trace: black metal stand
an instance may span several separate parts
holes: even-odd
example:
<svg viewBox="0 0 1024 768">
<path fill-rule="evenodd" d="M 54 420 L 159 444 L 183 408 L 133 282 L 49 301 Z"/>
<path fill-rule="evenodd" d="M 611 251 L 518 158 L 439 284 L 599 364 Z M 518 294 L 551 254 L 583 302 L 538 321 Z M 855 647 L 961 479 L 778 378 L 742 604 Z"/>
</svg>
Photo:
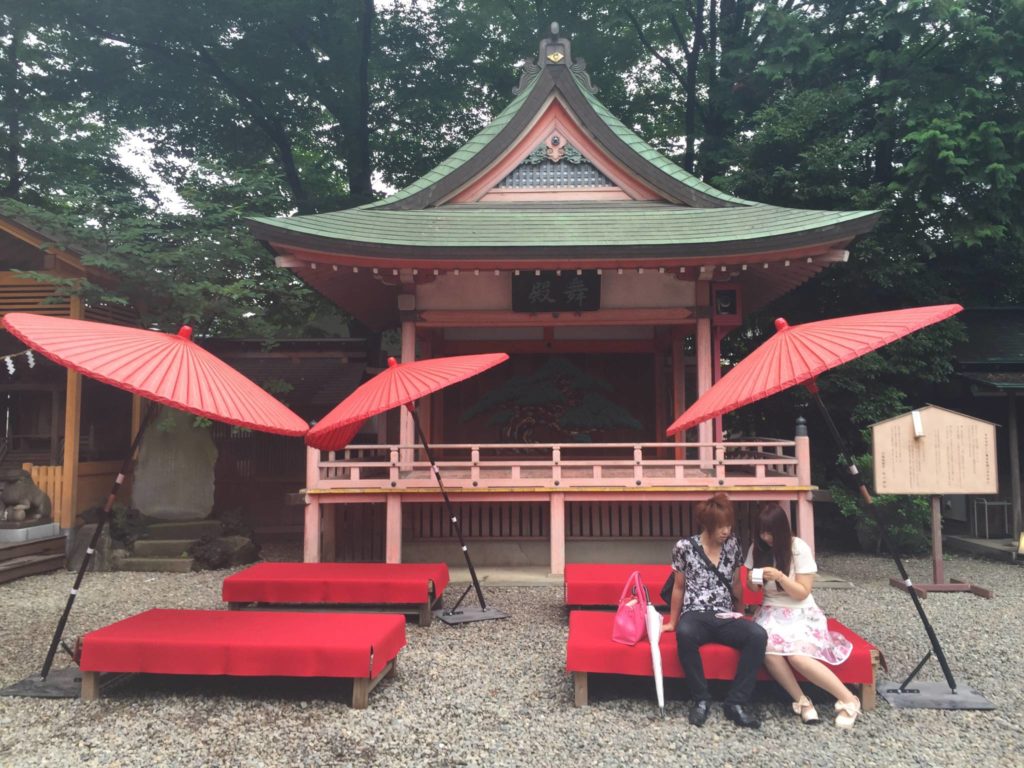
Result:
<svg viewBox="0 0 1024 768">
<path fill-rule="evenodd" d="M 970 689 L 959 690 L 938 638 L 926 614 L 897 548 L 888 535 L 888 526 L 875 505 L 872 497 L 855 463 L 849 459 L 845 443 L 836 426 L 816 387 L 813 382 L 807 386 L 824 420 L 848 475 L 846 479 L 857 494 L 860 506 L 866 510 L 876 522 L 883 544 L 891 554 L 904 584 L 927 634 L 931 649 L 910 675 L 901 685 L 879 684 L 879 692 L 892 706 L 941 709 L 995 709 L 994 705 L 978 693 Z M 933 653 L 939 663 L 949 689 L 937 697 L 935 689 L 942 689 L 941 684 L 920 684 L 916 690 L 905 688 L 924 666 Z M 918 699 L 916 703 L 906 703 L 905 698 L 919 695 L 927 687 L 930 695 Z M 897 693 L 901 698 L 899 704 L 891 697 Z"/>
<path fill-rule="evenodd" d="M 59 620 L 53 636 L 40 674 L 25 679 L 1 691 L 0 695 L 9 695 L 52 698 L 57 697 L 76 697 L 79 690 L 74 686 L 80 679 L 66 673 L 62 674 L 60 680 L 48 683 L 52 665 L 58 648 L 62 643 L 62 636 L 77 595 L 117 496 L 125 477 L 131 470 L 134 457 L 144 433 L 156 410 L 155 404 L 150 402 L 129 450 L 113 483 L 93 534 L 84 555 L 75 580 L 68 596 L 64 610 Z"/>
<path fill-rule="evenodd" d="M 460 522 L 443 483 L 440 469 L 434 459 L 414 405 L 411 403 L 406 406 L 411 413 L 417 437 L 422 445 L 443 498 L 446 510 L 455 529 L 470 575 L 471 583 L 456 603 L 450 608 L 437 611 L 436 616 L 446 624 L 451 625 L 506 618 L 509 614 L 487 606 L 480 583 L 470 557 L 464 538 Z M 459 608 L 471 590 L 475 590 L 479 603 L 479 608 Z"/>
</svg>

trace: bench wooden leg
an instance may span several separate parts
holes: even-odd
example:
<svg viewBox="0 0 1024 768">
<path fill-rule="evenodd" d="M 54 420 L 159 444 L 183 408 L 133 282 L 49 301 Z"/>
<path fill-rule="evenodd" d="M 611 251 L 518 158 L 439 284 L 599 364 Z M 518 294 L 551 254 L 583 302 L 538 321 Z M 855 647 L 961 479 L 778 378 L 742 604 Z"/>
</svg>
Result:
<svg viewBox="0 0 1024 768">
<path fill-rule="evenodd" d="M 431 602 L 429 601 L 420 606 L 418 617 L 418 625 L 422 627 L 428 627 L 431 625 L 433 618 L 433 608 Z"/>
<path fill-rule="evenodd" d="M 394 659 L 386 664 L 379 674 L 373 678 L 354 678 L 353 683 L 352 698 L 351 705 L 353 709 L 363 709 L 367 708 L 369 694 L 379 683 L 384 677 L 389 677 L 393 676 L 397 659 Z"/>
<path fill-rule="evenodd" d="M 97 701 L 100 697 L 100 673 L 96 672 L 83 672 L 81 686 L 81 701 Z"/>
<path fill-rule="evenodd" d="M 872 679 L 870 683 L 861 684 L 859 697 L 862 711 L 866 711 L 875 710 L 877 703 L 877 671 L 879 664 L 878 651 L 871 651 L 872 673 Z"/>
<path fill-rule="evenodd" d="M 369 684 L 370 678 L 355 678 L 353 681 L 353 687 L 351 705 L 352 709 L 364 709 L 368 707 Z"/>
<path fill-rule="evenodd" d="M 861 684 L 859 697 L 862 711 L 870 711 L 875 709 L 877 704 L 877 697 L 876 684 L 874 682 Z"/>
<path fill-rule="evenodd" d="M 574 705 L 578 707 L 588 706 L 588 672 L 573 672 L 574 684 Z"/>
</svg>

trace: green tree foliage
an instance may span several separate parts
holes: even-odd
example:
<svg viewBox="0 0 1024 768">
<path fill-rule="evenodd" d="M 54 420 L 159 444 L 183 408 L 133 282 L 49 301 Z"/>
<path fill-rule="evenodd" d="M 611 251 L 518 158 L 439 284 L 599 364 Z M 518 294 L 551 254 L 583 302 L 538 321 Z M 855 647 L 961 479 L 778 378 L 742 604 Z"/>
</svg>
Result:
<svg viewBox="0 0 1024 768">
<path fill-rule="evenodd" d="M 1024 0 L 779 0 L 769 3 L 717 0 L 635 2 L 454 0 L 420 3 L 347 0 L 189 0 L 160 4 L 110 0 L 8 0 L 0 15 L 0 195 L 82 217 L 107 247 L 104 265 L 124 277 L 124 290 L 159 324 L 186 317 L 213 329 L 307 327 L 313 298 L 273 266 L 240 227 L 243 214 L 324 211 L 354 205 L 413 180 L 460 146 L 508 102 L 518 79 L 515 63 L 535 56 L 537 38 L 558 20 L 577 57 L 585 57 L 603 103 L 663 151 L 711 183 L 760 202 L 819 209 L 878 209 L 884 213 L 876 231 L 856 244 L 852 258 L 792 292 L 725 341 L 726 356 L 736 360 L 766 336 L 777 313 L 796 323 L 830 316 L 950 301 L 979 305 L 1020 303 L 1024 290 L 1022 255 Z M 931 385 L 949 375 L 950 348 L 961 330 L 953 321 L 841 368 L 822 381 L 840 424 L 849 424 L 852 443 L 859 444 L 859 426 L 920 400 Z M 129 135 L 144 136 L 153 146 L 161 176 L 183 196 L 189 210 L 168 215 L 146 181 L 120 163 L 117 148 Z M 791 410 L 767 406 L 736 413 L 733 424 L 759 434 L 785 434 L 792 426 Z M 152 280 L 131 277 L 132 267 L 155 274 Z"/>
</svg>

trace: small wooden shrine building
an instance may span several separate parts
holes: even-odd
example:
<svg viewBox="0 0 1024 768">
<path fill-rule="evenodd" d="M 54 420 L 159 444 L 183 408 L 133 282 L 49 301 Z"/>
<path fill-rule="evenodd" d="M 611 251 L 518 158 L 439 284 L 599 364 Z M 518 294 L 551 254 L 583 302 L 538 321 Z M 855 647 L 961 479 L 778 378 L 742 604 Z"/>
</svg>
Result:
<svg viewBox="0 0 1024 768">
<path fill-rule="evenodd" d="M 287 268 L 372 329 L 401 328 L 401 360 L 491 351 L 509 352 L 510 362 L 433 397 L 421 409 L 478 559 L 498 565 L 548 565 L 559 574 L 566 560 L 644 558 L 634 545 L 650 543 L 651 559 L 666 560 L 672 542 L 692 529 L 690 507 L 713 490 L 726 490 L 748 511 L 765 498 L 794 504 L 801 537 L 813 540 L 807 438 L 726 444 L 710 422 L 700 426 L 688 447 L 665 442 L 664 430 L 719 374 L 719 343 L 745 316 L 835 263 L 847 260 L 850 242 L 873 228 L 877 212 L 796 210 L 749 201 L 716 190 L 667 159 L 611 114 L 598 100 L 588 74 L 556 31 L 541 40 L 537 62 L 528 64 L 510 105 L 460 150 L 410 186 L 378 202 L 334 213 L 252 220 L 251 229 Z M 423 456 L 400 447 L 414 445 L 411 423 L 404 416 L 396 434 L 382 427 L 363 444 L 335 455 L 310 452 L 307 467 L 306 559 L 342 557 L 346 539 L 359 535 L 380 539 L 387 561 L 460 558 Z M 612 542 L 634 546 L 616 554 Z"/>
<path fill-rule="evenodd" d="M 29 471 L 37 485 L 51 496 L 54 520 L 66 529 L 74 526 L 77 513 L 104 500 L 140 419 L 139 399 L 34 355 L 30 366 L 25 346 L 5 331 L 0 331 L 0 357 L 12 356 L 8 369 L 0 372 L 0 471 L 23 468 Z M 64 295 L 59 289 L 69 281 L 87 279 L 95 284 L 109 286 L 113 277 L 82 262 L 86 251 L 35 219 L 29 206 L 5 202 L 0 208 L 0 317 L 12 311 L 134 325 L 139 321 L 132 308 L 83 300 L 79 295 Z M 43 279 L 32 279 L 25 274 L 31 271 Z"/>
</svg>

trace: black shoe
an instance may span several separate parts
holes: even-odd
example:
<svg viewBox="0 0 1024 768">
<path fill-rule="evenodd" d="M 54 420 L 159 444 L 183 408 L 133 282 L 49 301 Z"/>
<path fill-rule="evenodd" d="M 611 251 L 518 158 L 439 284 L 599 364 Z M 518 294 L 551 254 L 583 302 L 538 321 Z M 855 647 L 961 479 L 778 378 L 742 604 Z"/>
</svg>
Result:
<svg viewBox="0 0 1024 768">
<path fill-rule="evenodd" d="M 761 722 L 752 714 L 744 709 L 741 705 L 735 704 L 725 704 L 723 709 L 725 716 L 739 726 L 749 728 L 760 728 Z"/>
<path fill-rule="evenodd" d="M 699 700 L 690 708 L 689 715 L 689 723 L 695 726 L 703 726 L 708 719 L 711 711 L 711 702 L 708 700 Z"/>
</svg>

